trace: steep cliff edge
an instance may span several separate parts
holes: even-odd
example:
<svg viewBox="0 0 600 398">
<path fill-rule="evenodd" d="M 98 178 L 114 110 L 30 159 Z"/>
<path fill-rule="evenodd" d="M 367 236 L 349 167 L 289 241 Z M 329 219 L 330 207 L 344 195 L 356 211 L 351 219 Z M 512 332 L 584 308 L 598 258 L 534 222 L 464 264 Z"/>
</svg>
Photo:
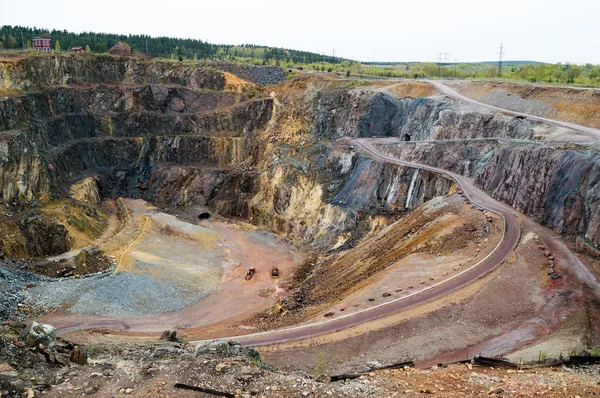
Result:
<svg viewBox="0 0 600 398">
<path fill-rule="evenodd" d="M 142 198 L 161 205 L 179 207 L 208 206 L 224 216 L 241 217 L 285 236 L 320 248 L 343 244 L 355 229 L 368 230 L 373 218 L 367 215 L 387 209 L 402 211 L 411 210 L 435 196 L 447 194 L 452 181 L 440 176 L 391 165 L 357 156 L 348 145 L 319 144 L 312 130 L 319 113 L 315 101 L 322 88 L 335 86 L 337 82 L 316 79 L 303 87 L 294 82 L 261 91 L 249 84 L 227 85 L 227 72 L 247 77 L 256 67 L 240 72 L 239 67 L 228 64 L 188 65 L 105 57 L 40 56 L 0 63 L 5 89 L 28 90 L 26 94 L 8 96 L 0 100 L 0 125 L 4 129 L 0 175 L 3 188 L 2 202 L 28 206 L 37 201 L 47 203 L 72 195 L 72 185 L 93 177 L 99 198 L 127 197 Z M 257 74 L 280 73 L 280 69 L 267 68 Z M 366 111 L 377 103 L 368 102 Z"/>
<path fill-rule="evenodd" d="M 595 146 L 567 146 L 560 144 L 509 143 L 496 140 L 482 141 L 452 141 L 432 143 L 411 143 L 380 145 L 382 150 L 406 160 L 419 162 L 442 168 L 474 178 L 476 185 L 489 192 L 494 197 L 510 205 L 516 209 L 561 233 L 578 235 L 596 247 L 600 247 L 600 187 L 598 174 L 600 166 L 600 154 Z"/>
<path fill-rule="evenodd" d="M 101 199 L 122 196 L 145 199 L 162 205 L 186 208 L 199 205 L 208 206 L 224 216 L 240 217 L 290 238 L 322 248 L 343 245 L 355 231 L 366 230 L 376 213 L 410 211 L 428 200 L 451 191 L 451 182 L 443 176 L 387 164 L 356 154 L 352 147 L 336 140 L 349 137 L 397 137 L 405 141 L 433 140 L 427 144 L 411 144 L 399 150 L 400 157 L 445 168 L 471 177 L 494 196 L 564 233 L 579 234 L 597 246 L 600 242 L 598 212 L 597 156 L 587 152 L 534 145 L 507 145 L 495 138 L 532 139 L 536 125 L 524 118 L 516 118 L 434 98 L 398 98 L 374 87 L 357 88 L 352 82 L 333 80 L 320 76 L 304 76 L 267 88 L 254 85 L 264 80 L 252 77 L 273 74 L 280 81 L 281 68 L 259 69 L 224 63 L 192 64 L 107 57 L 43 56 L 0 61 L 0 80 L 5 90 L 27 90 L 27 93 L 0 98 L 0 176 L 2 203 L 28 204 L 37 201 L 46 202 L 70 196 L 71 185 L 93 176 Z M 471 138 L 487 138 L 491 140 L 460 142 Z M 235 85 L 230 74 L 237 74 Z"/>
<path fill-rule="evenodd" d="M 431 98 L 397 99 L 386 93 L 369 90 L 353 89 L 355 90 L 324 90 L 320 92 L 317 100 L 316 133 L 327 138 L 339 138 L 344 136 L 363 137 L 379 136 L 400 137 L 405 141 L 439 140 L 488 137 L 530 139 L 533 135 L 531 123 L 523 119 L 509 117 L 495 113 L 488 113 Z"/>
</svg>

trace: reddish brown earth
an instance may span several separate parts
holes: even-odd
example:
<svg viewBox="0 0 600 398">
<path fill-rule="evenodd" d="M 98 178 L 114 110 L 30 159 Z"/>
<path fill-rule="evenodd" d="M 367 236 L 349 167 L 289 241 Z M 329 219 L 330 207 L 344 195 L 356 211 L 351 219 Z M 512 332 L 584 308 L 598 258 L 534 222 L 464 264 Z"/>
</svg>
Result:
<svg viewBox="0 0 600 398">
<path fill-rule="evenodd" d="M 306 257 L 306 253 L 265 232 L 243 223 L 229 223 L 218 221 L 203 221 L 202 225 L 209 233 L 199 233 L 194 230 L 180 229 L 186 224 L 176 223 L 171 215 L 163 217 L 161 213 L 154 213 L 154 208 L 127 199 L 128 205 L 137 209 L 128 224 L 144 226 L 134 234 L 126 234 L 121 238 L 117 237 L 105 243 L 107 248 L 116 247 L 121 251 L 112 252 L 119 263 L 118 272 L 139 272 L 161 279 L 162 275 L 153 271 L 137 270 L 134 264 L 141 259 L 159 264 L 163 262 L 169 273 L 178 273 L 176 265 L 168 263 L 169 258 L 159 257 L 155 248 L 173 244 L 167 239 L 176 238 L 181 246 L 176 250 L 187 254 L 184 258 L 192 264 L 204 258 L 208 261 L 215 253 L 226 256 L 228 262 L 223 264 L 224 271 L 215 291 L 203 300 L 177 311 L 150 316 L 105 317 L 99 316 L 85 316 L 63 311 L 53 312 L 43 316 L 40 321 L 52 324 L 63 333 L 79 329 L 102 328 L 115 329 L 131 335 L 160 334 L 164 329 L 189 330 L 213 323 L 227 323 L 244 317 L 248 314 L 270 307 L 286 292 L 280 285 Z M 256 274 L 247 282 L 243 277 L 249 267 L 256 267 Z M 271 270 L 274 264 L 280 268 L 280 279 L 271 278 Z"/>
<path fill-rule="evenodd" d="M 482 277 L 499 265 L 511 252 L 516 244 L 520 233 L 518 223 L 513 211 L 505 205 L 493 199 L 472 184 L 467 178 L 436 168 L 402 161 L 380 153 L 373 146 L 377 139 L 362 139 L 354 141 L 365 149 L 370 155 L 390 162 L 439 172 L 450 176 L 456 181 L 475 204 L 501 215 L 505 220 L 505 237 L 494 252 L 480 264 L 471 267 L 439 283 L 420 290 L 409 295 L 360 311 L 333 319 L 307 325 L 303 325 L 282 330 L 243 336 L 236 336 L 246 345 L 255 346 L 268 345 L 309 338 L 375 320 L 453 292 Z"/>
</svg>

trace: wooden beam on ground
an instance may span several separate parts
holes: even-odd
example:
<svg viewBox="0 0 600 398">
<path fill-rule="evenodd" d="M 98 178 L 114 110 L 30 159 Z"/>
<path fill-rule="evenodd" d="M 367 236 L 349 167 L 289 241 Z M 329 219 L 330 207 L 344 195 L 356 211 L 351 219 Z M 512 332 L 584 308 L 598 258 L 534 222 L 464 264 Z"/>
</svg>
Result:
<svg viewBox="0 0 600 398">
<path fill-rule="evenodd" d="M 201 392 L 212 395 L 217 396 L 231 398 L 235 398 L 235 395 L 230 393 L 215 390 L 208 388 L 196 386 L 189 385 L 181 383 L 177 383 L 173 386 L 176 388 L 189 390 Z"/>
</svg>

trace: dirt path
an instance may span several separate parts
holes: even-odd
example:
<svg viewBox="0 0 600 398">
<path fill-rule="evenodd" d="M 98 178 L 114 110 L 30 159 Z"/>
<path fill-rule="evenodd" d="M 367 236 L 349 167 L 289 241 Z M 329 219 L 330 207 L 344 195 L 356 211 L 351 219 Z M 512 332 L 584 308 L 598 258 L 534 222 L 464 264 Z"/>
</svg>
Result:
<svg viewBox="0 0 600 398">
<path fill-rule="evenodd" d="M 332 319 L 279 330 L 252 334 L 235 337 L 247 345 L 255 346 L 270 345 L 295 340 L 305 339 L 376 320 L 417 305 L 443 296 L 457 290 L 482 277 L 499 265 L 511 253 L 517 242 L 520 234 L 520 228 L 514 212 L 511 208 L 500 202 L 495 200 L 474 185 L 466 178 L 437 168 L 409 162 L 402 161 L 380 153 L 373 145 L 377 143 L 377 139 L 358 139 L 353 141 L 364 149 L 370 155 L 388 162 L 420 169 L 424 169 L 447 175 L 454 179 L 473 203 L 502 217 L 505 223 L 505 230 L 504 237 L 490 254 L 474 265 L 439 282 L 405 296 L 394 299 L 366 309 Z"/>
<path fill-rule="evenodd" d="M 456 291 L 481 278 L 500 264 L 515 248 L 520 236 L 520 227 L 517 217 L 518 213 L 508 206 L 492 198 L 486 193 L 473 185 L 470 180 L 462 176 L 440 169 L 410 162 L 406 162 L 383 154 L 373 146 L 381 141 L 377 139 L 358 139 L 353 141 L 359 145 L 372 156 L 393 163 L 442 173 L 454 179 L 473 202 L 477 205 L 501 215 L 505 220 L 505 236 L 494 251 L 482 261 L 454 276 L 427 288 L 406 296 L 334 319 L 307 324 L 281 330 L 235 337 L 245 344 L 254 346 L 271 345 L 310 338 L 374 321 L 398 312 L 441 297 L 452 292 Z M 526 321 L 521 327 L 511 333 L 502 335 L 483 343 L 488 350 L 492 351 L 494 346 L 503 353 L 516 349 L 529 341 L 549 332 L 535 327 L 533 323 Z M 590 275 L 582 264 L 571 264 L 572 254 L 564 247 L 555 246 L 556 252 L 566 261 L 569 268 L 574 266 L 579 277 L 589 277 Z M 555 324 L 564 318 L 553 313 L 552 308 L 547 308 L 543 316 L 550 317 L 547 324 Z M 544 234 L 544 241 L 555 242 L 553 238 Z M 597 280 L 592 278 L 591 286 L 597 285 Z M 522 340 L 514 336 L 527 336 Z"/>
<path fill-rule="evenodd" d="M 474 100 L 461 94 L 439 81 L 431 80 L 426 80 L 426 82 L 434 86 L 448 96 L 467 102 L 505 113 L 528 118 L 534 120 L 559 126 L 564 127 L 581 132 L 597 140 L 600 140 L 600 130 L 567 122 L 536 116 L 501 108 Z"/>
</svg>

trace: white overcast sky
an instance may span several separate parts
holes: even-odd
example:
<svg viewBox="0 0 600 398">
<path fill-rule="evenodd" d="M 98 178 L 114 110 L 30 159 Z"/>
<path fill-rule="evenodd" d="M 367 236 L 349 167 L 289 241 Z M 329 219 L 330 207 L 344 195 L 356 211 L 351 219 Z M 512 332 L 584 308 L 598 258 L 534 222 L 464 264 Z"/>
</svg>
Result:
<svg viewBox="0 0 600 398">
<path fill-rule="evenodd" d="M 436 61 L 438 52 L 449 53 L 451 61 L 482 61 L 497 60 L 500 42 L 506 47 L 505 59 L 600 64 L 600 1 L 596 0 L 444 0 L 346 1 L 308 0 L 222 0 L 218 1 L 190 0 L 136 1 L 124 0 L 80 1 L 68 0 L 2 0 L 0 7 L 0 25 L 19 25 L 82 31 L 98 31 L 112 33 L 131 33 L 202 39 L 213 43 L 236 44 L 248 43 L 296 49 L 331 54 L 334 48 L 337 56 L 364 61 Z"/>
</svg>

